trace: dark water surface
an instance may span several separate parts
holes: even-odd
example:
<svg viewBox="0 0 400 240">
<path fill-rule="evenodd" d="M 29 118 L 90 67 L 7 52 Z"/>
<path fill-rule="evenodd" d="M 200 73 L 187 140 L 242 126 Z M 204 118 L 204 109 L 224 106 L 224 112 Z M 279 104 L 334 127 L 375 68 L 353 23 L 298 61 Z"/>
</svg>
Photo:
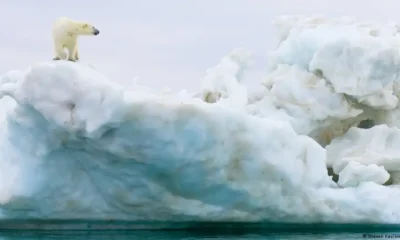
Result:
<svg viewBox="0 0 400 240">
<path fill-rule="evenodd" d="M 232 239 L 241 240 L 254 240 L 269 239 L 290 240 L 343 239 L 400 239 L 400 225 L 352 225 L 348 224 L 332 225 L 310 224 L 275 224 L 269 223 L 257 224 L 235 223 L 137 223 L 128 223 L 72 222 L 56 223 L 58 224 L 46 222 L 25 224 L 23 230 L 12 229 L 8 228 L 14 226 L 14 228 L 21 225 L 21 223 L 12 222 L 4 223 L 0 222 L 0 240 L 14 240 L 18 239 L 25 240 L 48 240 L 61 239 L 70 240 L 74 239 L 81 240 L 131 239 L 180 240 Z"/>
<path fill-rule="evenodd" d="M 204 234 L 198 234 L 187 232 L 161 232 L 157 231 L 153 232 L 147 231 L 143 232 L 139 231 L 125 232 L 98 232 L 88 231 L 77 232 L 62 231 L 58 232 L 24 232 L 4 233 L 0 234 L 0 240 L 51 240 L 59 239 L 72 240 L 98 240 L 119 239 L 123 240 L 132 239 L 142 240 L 146 239 L 163 240 L 195 240 L 218 239 L 254 240 L 268 239 L 291 240 L 311 240 L 324 239 L 328 240 L 341 239 L 363 239 L 362 233 L 318 233 L 314 234 L 308 233 L 278 233 L 250 234 L 252 233 L 238 235 Z M 382 235 L 381 233 L 372 235 L 372 237 L 378 237 Z M 388 236 L 392 236 L 394 234 L 388 234 Z M 387 239 L 397 239 L 388 237 Z"/>
</svg>

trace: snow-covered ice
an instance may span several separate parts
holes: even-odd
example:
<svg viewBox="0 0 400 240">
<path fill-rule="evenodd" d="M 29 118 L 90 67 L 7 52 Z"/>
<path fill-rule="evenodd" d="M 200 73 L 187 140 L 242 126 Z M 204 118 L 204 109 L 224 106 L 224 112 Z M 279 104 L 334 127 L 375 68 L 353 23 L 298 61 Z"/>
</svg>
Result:
<svg viewBox="0 0 400 240">
<path fill-rule="evenodd" d="M 206 71 L 202 86 L 197 93 L 153 90 L 135 83 L 129 86 L 122 86 L 107 78 L 99 70 L 84 63 L 57 61 L 34 63 L 26 69 L 12 70 L 0 76 L 0 219 L 25 218 L 59 219 L 172 220 L 311 222 L 347 223 L 352 222 L 400 223 L 400 152 L 397 148 L 400 143 L 399 79 L 400 59 L 399 25 L 391 23 L 360 22 L 349 18 L 329 19 L 301 16 L 283 16 L 275 22 L 279 32 L 277 48 L 269 53 L 268 74 L 262 79 L 257 79 L 259 88 L 252 90 L 246 86 L 246 71 L 252 68 L 251 52 L 242 48 L 235 49 Z"/>
<path fill-rule="evenodd" d="M 354 161 L 350 161 L 346 166 L 339 174 L 339 179 L 338 184 L 342 187 L 356 187 L 362 182 L 371 181 L 369 182 L 374 182 L 378 184 L 383 184 L 388 181 L 390 177 L 389 173 L 385 170 L 383 166 L 378 166 L 375 164 L 367 165 L 363 165 Z"/>
<path fill-rule="evenodd" d="M 398 164 L 400 160 L 400 129 L 394 127 L 390 128 L 385 125 L 377 125 L 369 129 L 351 128 L 342 136 L 335 139 L 326 147 L 328 157 L 327 165 L 332 167 L 335 173 L 340 173 L 351 160 L 365 165 L 374 164 L 385 167 L 386 170 L 391 171 L 400 171 L 400 164 Z"/>
</svg>

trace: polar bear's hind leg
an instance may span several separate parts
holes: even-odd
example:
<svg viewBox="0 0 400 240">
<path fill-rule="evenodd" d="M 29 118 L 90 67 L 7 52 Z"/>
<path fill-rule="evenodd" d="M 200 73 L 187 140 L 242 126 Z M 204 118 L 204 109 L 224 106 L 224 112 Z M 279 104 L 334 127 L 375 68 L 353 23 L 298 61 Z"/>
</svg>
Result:
<svg viewBox="0 0 400 240">
<path fill-rule="evenodd" d="M 67 54 L 66 54 L 62 45 L 60 44 L 55 44 L 55 58 L 54 56 L 53 60 L 58 60 L 65 59 L 67 58 Z"/>
</svg>

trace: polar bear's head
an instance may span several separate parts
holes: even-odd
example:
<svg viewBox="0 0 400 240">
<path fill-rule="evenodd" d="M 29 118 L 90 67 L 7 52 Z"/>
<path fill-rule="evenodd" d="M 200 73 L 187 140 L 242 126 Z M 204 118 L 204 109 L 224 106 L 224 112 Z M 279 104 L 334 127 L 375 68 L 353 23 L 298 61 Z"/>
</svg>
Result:
<svg viewBox="0 0 400 240">
<path fill-rule="evenodd" d="M 98 29 L 95 27 L 89 24 L 85 23 L 80 23 L 76 25 L 72 31 L 74 34 L 79 35 L 98 35 L 100 33 Z"/>
<path fill-rule="evenodd" d="M 92 25 L 84 22 L 79 21 L 75 21 L 67 18 L 63 18 L 62 17 L 61 22 L 65 23 L 62 25 L 66 26 L 67 26 L 68 30 L 69 33 L 77 36 L 80 35 L 97 35 L 100 33 L 98 29 Z"/>
</svg>

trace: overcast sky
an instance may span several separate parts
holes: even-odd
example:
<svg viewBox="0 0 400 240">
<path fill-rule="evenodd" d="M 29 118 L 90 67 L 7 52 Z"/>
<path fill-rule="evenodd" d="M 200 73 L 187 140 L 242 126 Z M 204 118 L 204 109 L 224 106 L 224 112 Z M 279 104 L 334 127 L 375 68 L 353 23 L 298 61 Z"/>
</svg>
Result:
<svg viewBox="0 0 400 240">
<path fill-rule="evenodd" d="M 383 21 L 394 20 L 400 22 L 398 0 L 226 0 L 60 0 L 0 0 L 0 35 L 0 54 L 1 58 L 0 73 L 13 69 L 25 68 L 36 62 L 52 60 L 53 56 L 53 48 L 51 36 L 51 26 L 58 17 L 64 16 L 93 23 L 100 31 L 100 35 L 93 37 L 81 37 L 80 42 L 80 51 L 81 61 L 92 64 L 113 81 L 129 84 L 135 77 L 139 77 L 138 83 L 157 89 L 168 87 L 177 90 L 184 88 L 194 91 L 198 88 L 206 69 L 217 64 L 220 59 L 236 47 L 244 47 L 252 51 L 257 63 L 252 73 L 255 81 L 265 73 L 266 54 L 274 45 L 274 27 L 270 22 L 280 15 L 293 14 L 316 14 L 328 16 L 354 16 L 364 19 Z"/>
</svg>

